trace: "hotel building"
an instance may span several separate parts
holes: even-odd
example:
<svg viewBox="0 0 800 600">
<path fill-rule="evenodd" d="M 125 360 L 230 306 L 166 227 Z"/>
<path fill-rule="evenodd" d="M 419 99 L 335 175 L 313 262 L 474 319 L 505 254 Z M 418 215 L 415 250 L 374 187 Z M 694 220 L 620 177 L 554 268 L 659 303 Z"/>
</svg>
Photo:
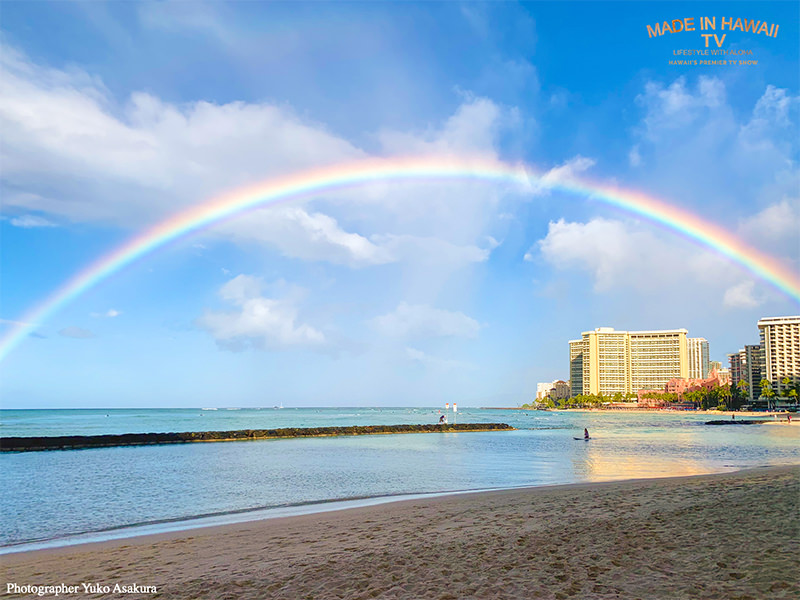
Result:
<svg viewBox="0 0 800 600">
<path fill-rule="evenodd" d="M 778 396 L 786 396 L 787 388 L 781 380 L 788 377 L 791 382 L 790 386 L 800 382 L 800 316 L 764 318 L 758 321 L 758 326 L 761 342 L 760 346 L 763 350 L 762 376 L 771 382 L 774 390 Z"/>
<path fill-rule="evenodd" d="M 556 380 L 552 382 L 538 383 L 537 386 L 537 400 L 541 400 L 546 398 L 557 399 L 566 399 L 570 397 L 570 384 L 562 380 Z"/>
<path fill-rule="evenodd" d="M 583 332 L 581 339 L 570 341 L 570 379 L 572 395 L 591 394 L 613 395 L 617 393 L 629 394 L 642 389 L 662 389 L 667 382 L 674 378 L 687 378 L 689 373 L 689 355 L 686 329 L 655 331 L 617 331 L 612 328 L 602 327 L 589 332 Z"/>
<path fill-rule="evenodd" d="M 709 366 L 709 342 L 704 338 L 687 338 L 689 367 L 689 379 L 704 379 L 708 378 L 710 369 Z"/>
<path fill-rule="evenodd" d="M 549 397 L 553 399 L 568 399 L 570 396 L 570 384 L 562 380 L 557 380 L 552 383 L 553 386 L 551 391 Z"/>
<path fill-rule="evenodd" d="M 746 382 L 746 393 L 749 401 L 751 402 L 760 397 L 761 392 L 760 383 L 763 377 L 763 357 L 762 346 L 758 345 L 746 345 L 745 347 L 734 354 L 729 355 L 731 379 L 730 384 L 738 388 L 740 381 Z"/>
</svg>

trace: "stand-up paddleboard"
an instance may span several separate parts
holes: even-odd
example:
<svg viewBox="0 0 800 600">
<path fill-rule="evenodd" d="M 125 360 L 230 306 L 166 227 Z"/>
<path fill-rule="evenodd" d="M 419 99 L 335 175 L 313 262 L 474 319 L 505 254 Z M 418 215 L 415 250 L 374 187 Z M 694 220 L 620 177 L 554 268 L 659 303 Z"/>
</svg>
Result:
<svg viewBox="0 0 800 600">
<path fill-rule="evenodd" d="M 575 437 L 572 439 L 577 440 L 585 440 L 587 441 L 592 438 L 580 437 Z"/>
</svg>

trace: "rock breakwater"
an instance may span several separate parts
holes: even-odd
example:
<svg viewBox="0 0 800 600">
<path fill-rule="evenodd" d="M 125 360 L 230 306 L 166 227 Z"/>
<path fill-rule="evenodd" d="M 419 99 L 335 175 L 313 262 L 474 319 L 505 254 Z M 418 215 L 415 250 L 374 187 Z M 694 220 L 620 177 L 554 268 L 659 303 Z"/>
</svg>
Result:
<svg viewBox="0 0 800 600">
<path fill-rule="evenodd" d="M 252 429 L 228 431 L 182 432 L 156 433 L 136 433 L 113 435 L 27 437 L 12 437 L 0 438 L 0 451 L 28 451 L 82 449 L 89 448 L 177 443 L 203 442 L 244 441 L 291 438 L 414 433 L 439 433 L 512 430 L 515 428 L 503 423 L 467 423 L 461 424 L 387 425 L 363 426 L 262 429 Z"/>
</svg>

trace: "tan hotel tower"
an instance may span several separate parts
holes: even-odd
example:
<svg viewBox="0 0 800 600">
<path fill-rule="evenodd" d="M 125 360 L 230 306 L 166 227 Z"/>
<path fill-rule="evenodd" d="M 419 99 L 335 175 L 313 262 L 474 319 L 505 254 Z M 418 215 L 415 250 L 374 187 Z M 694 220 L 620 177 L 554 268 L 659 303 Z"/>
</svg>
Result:
<svg viewBox="0 0 800 600">
<path fill-rule="evenodd" d="M 612 328 L 602 327 L 589 332 L 582 332 L 582 339 L 570 341 L 570 380 L 572 396 L 583 394 L 599 394 L 610 396 L 619 393 L 628 394 L 643 389 L 662 389 L 669 380 L 675 378 L 687 378 L 689 374 L 689 355 L 686 329 L 655 331 L 616 331 Z"/>
<path fill-rule="evenodd" d="M 800 379 L 800 316 L 786 316 L 782 317 L 761 318 L 757 323 L 761 342 L 760 346 L 763 369 L 761 376 L 770 381 L 775 392 L 780 396 L 784 395 L 789 391 L 782 379 L 789 377 L 790 385 L 795 385 Z"/>
</svg>

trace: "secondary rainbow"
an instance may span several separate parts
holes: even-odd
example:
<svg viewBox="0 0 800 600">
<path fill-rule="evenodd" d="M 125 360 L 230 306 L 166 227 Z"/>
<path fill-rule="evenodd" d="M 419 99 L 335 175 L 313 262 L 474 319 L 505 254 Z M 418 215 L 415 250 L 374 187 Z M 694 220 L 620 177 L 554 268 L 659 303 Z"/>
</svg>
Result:
<svg viewBox="0 0 800 600">
<path fill-rule="evenodd" d="M 770 283 L 796 300 L 800 300 L 800 276 L 775 259 L 751 247 L 730 232 L 686 210 L 640 192 L 583 179 L 542 175 L 528 166 L 478 158 L 424 156 L 420 157 L 363 160 L 304 171 L 235 190 L 176 214 L 134 237 L 79 272 L 18 320 L 0 341 L 0 360 L 4 359 L 24 338 L 62 306 L 126 266 L 172 241 L 250 210 L 341 189 L 376 183 L 474 180 L 515 184 L 523 192 L 532 188 L 556 189 L 597 200 L 658 223 L 719 253 L 758 277 Z"/>
</svg>

